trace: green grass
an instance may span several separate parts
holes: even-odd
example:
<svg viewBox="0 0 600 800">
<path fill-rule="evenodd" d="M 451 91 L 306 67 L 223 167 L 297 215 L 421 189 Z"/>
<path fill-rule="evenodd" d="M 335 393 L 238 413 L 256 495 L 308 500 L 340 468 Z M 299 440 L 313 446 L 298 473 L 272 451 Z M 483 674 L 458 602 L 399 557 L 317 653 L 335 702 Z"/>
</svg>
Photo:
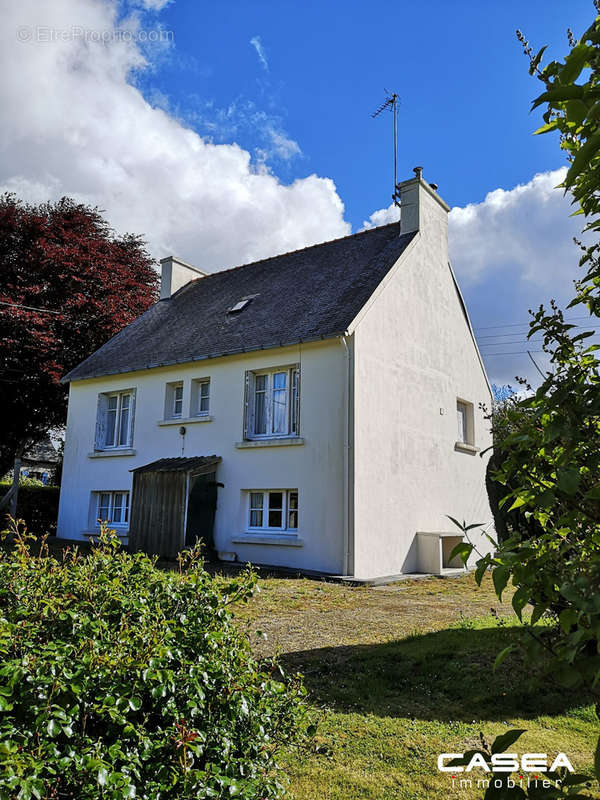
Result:
<svg viewBox="0 0 600 800">
<path fill-rule="evenodd" d="M 496 654 L 521 632 L 509 607 L 498 602 L 488 581 L 479 590 L 470 576 L 455 579 L 410 581 L 387 587 L 357 588 L 299 579 L 269 578 L 261 581 L 261 592 L 245 607 L 238 610 L 239 621 L 252 636 L 258 653 L 278 655 L 289 670 L 302 672 L 320 725 L 311 754 L 288 753 L 285 758 L 292 796 L 297 800 L 420 799 L 481 797 L 482 791 L 452 788 L 449 778 L 438 773 L 436 762 L 439 752 L 461 752 L 477 744 L 480 732 L 489 740 L 515 726 L 527 730 L 518 744 L 518 752 L 566 752 L 577 770 L 590 767 L 599 725 L 587 697 L 555 687 L 524 668 L 517 656 L 509 657 L 495 674 L 492 669 Z"/>
</svg>

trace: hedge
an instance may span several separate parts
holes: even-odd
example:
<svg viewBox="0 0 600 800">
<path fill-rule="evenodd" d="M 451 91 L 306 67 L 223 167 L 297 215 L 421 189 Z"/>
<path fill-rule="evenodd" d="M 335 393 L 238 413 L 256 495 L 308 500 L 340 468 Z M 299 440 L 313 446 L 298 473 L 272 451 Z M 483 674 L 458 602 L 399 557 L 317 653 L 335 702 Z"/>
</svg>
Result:
<svg viewBox="0 0 600 800">
<path fill-rule="evenodd" d="M 180 572 L 161 571 L 150 556 L 126 553 L 114 535 L 103 534 L 89 554 L 67 549 L 62 561 L 49 557 L 44 545 L 38 555 L 29 552 L 30 536 L 15 535 L 13 547 L 0 550 L 0 800 L 124 800 L 131 797 L 140 800 L 273 800 L 284 793 L 278 764 L 280 752 L 311 737 L 313 732 L 301 684 L 285 676 L 276 662 L 258 662 L 233 618 L 231 606 L 249 599 L 256 586 L 256 576 L 249 571 L 227 581 L 213 578 L 203 569 L 198 548 L 180 557 Z"/>
<path fill-rule="evenodd" d="M 24 520 L 29 531 L 38 535 L 49 533 L 53 536 L 56 532 L 60 488 L 56 486 L 20 486 L 18 497 L 17 517 Z M 11 483 L 3 481 L 0 485 L 0 498 L 10 489 Z M 5 528 L 6 518 L 6 513 L 3 508 L 0 528 Z"/>
</svg>

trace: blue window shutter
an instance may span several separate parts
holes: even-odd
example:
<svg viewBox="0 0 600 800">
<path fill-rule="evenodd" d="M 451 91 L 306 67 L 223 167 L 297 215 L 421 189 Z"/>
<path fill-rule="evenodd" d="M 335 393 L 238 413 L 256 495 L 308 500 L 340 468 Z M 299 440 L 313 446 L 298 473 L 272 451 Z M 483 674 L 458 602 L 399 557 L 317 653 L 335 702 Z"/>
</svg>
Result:
<svg viewBox="0 0 600 800">
<path fill-rule="evenodd" d="M 107 395 L 102 393 L 98 394 L 97 412 L 94 445 L 94 450 L 101 450 L 105 448 L 106 426 L 106 414 L 108 403 Z"/>
</svg>

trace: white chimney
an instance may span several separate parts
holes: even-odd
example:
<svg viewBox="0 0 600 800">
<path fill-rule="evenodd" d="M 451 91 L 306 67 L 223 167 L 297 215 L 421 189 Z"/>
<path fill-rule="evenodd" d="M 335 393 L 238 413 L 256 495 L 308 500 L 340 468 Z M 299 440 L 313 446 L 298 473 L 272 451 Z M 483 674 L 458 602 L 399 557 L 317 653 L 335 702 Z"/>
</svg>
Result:
<svg viewBox="0 0 600 800">
<path fill-rule="evenodd" d="M 209 274 L 173 256 L 169 256 L 160 260 L 161 268 L 161 284 L 160 299 L 168 299 L 182 287 L 191 281 Z"/>
<path fill-rule="evenodd" d="M 396 195 L 400 201 L 400 233 L 404 234 L 416 231 L 422 231 L 433 224 L 437 225 L 441 224 L 447 233 L 448 213 L 451 209 L 437 193 L 437 185 L 427 183 L 422 176 L 423 167 L 414 167 L 415 178 L 397 184 Z"/>
</svg>

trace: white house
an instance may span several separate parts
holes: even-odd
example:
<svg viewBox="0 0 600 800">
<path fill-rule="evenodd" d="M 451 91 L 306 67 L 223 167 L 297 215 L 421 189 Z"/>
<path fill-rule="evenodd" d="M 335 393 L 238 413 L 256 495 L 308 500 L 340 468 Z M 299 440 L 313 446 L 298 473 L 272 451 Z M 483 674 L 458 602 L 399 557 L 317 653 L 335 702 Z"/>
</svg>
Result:
<svg viewBox="0 0 600 800">
<path fill-rule="evenodd" d="M 172 555 L 200 535 L 223 558 L 367 579 L 416 572 L 441 572 L 450 566 L 448 555 L 460 537 L 445 515 L 485 524 L 491 520 L 484 482 L 486 460 L 478 454 L 492 443 L 480 404 L 491 405 L 490 389 L 463 301 L 448 260 L 447 227 L 449 208 L 416 168 L 416 177 L 399 185 L 402 221 L 244 266 L 209 274 L 173 258 L 163 259 L 161 300 L 66 376 L 70 390 L 58 536 L 77 540 L 98 532 L 98 519 L 107 519 L 132 547 Z"/>
</svg>

